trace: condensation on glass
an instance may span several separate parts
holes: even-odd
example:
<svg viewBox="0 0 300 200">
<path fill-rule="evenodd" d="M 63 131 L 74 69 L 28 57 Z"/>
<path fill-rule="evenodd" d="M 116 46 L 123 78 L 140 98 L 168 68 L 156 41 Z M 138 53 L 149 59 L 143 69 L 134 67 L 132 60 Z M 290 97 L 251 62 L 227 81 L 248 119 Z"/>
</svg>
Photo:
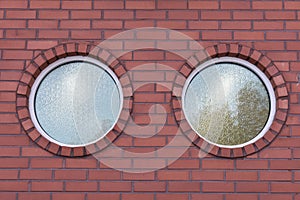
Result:
<svg viewBox="0 0 300 200">
<path fill-rule="evenodd" d="M 31 115 L 33 116 L 35 124 L 39 131 L 51 141 L 64 146 L 81 146 L 95 142 L 105 136 L 114 126 L 119 116 L 122 102 L 122 96 L 120 86 L 118 80 L 110 69 L 102 63 L 90 58 L 82 57 L 71 57 L 53 64 L 44 70 L 35 83 L 30 97 L 31 103 Z"/>
<path fill-rule="evenodd" d="M 187 82 L 184 90 L 183 101 L 183 108 L 187 119 L 192 128 L 202 137 L 206 140 L 219 146 L 234 147 L 243 146 L 260 138 L 268 129 L 274 117 L 274 102 L 275 96 L 270 82 L 264 74 L 251 64 L 240 59 L 228 58 L 220 58 L 198 67 L 190 77 Z"/>
</svg>

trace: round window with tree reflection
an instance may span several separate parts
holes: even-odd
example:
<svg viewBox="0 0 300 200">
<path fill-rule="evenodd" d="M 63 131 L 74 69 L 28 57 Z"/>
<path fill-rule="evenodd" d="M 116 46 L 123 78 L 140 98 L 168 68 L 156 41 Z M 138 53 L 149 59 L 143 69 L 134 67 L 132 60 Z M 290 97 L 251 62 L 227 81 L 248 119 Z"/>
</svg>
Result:
<svg viewBox="0 0 300 200">
<path fill-rule="evenodd" d="M 88 57 L 75 56 L 65 58 L 57 61 L 50 65 L 39 75 L 32 88 L 29 100 L 30 104 L 30 113 L 34 123 L 39 132 L 46 138 L 51 141 L 62 146 L 67 146 L 71 147 L 84 146 L 96 142 L 105 136 L 115 125 L 120 114 L 122 103 L 122 91 L 118 80 L 114 73 L 105 65 L 99 61 Z"/>
<path fill-rule="evenodd" d="M 187 120 L 195 132 L 201 137 L 207 141 L 221 147 L 227 147 L 231 148 L 244 146 L 250 143 L 253 143 L 262 137 L 268 130 L 273 120 L 275 112 L 275 96 L 272 85 L 264 73 L 260 71 L 257 67 L 246 61 L 236 58 L 224 57 L 211 60 L 196 68 L 187 81 L 184 88 L 183 99 L 183 109 Z"/>
</svg>

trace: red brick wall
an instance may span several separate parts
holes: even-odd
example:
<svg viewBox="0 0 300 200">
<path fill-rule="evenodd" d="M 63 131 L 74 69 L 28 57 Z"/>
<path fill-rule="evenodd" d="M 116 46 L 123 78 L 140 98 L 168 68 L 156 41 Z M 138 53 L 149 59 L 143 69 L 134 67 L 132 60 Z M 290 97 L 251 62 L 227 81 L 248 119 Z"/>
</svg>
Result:
<svg viewBox="0 0 300 200">
<path fill-rule="evenodd" d="M 108 199 L 125 200 L 136 199 L 155 200 L 178 199 L 184 200 L 213 199 L 231 200 L 236 199 L 267 200 L 300 200 L 300 118 L 298 74 L 300 70 L 299 53 L 300 1 L 229 1 L 225 0 L 197 1 L 178 0 L 168 1 L 161 0 L 133 1 L 120 0 L 104 1 L 48 1 L 0 0 L 0 57 L 0 199 L 12 200 L 37 199 L 51 200 L 66 199 Z M 18 90 L 18 85 L 24 85 L 21 78 L 26 68 L 33 64 L 35 58 L 42 55 L 42 64 L 47 60 L 46 52 L 59 53 L 53 50 L 55 46 L 64 47 L 64 55 L 80 53 L 77 47 L 71 47 L 62 44 L 87 44 L 84 50 L 118 33 L 139 27 L 162 27 L 176 30 L 187 35 L 206 48 L 223 43 L 238 43 L 242 49 L 247 46 L 267 56 L 277 68 L 276 75 L 283 75 L 288 92 L 284 99 L 289 100 L 287 116 L 278 114 L 279 125 L 272 128 L 279 133 L 273 142 L 264 144 L 264 149 L 254 149 L 252 154 L 238 158 L 224 158 L 210 154 L 206 154 L 194 144 L 190 144 L 182 156 L 174 162 L 170 155 L 184 144 L 184 138 L 163 154 L 157 154 L 158 150 L 171 143 L 178 129 L 172 97 L 174 93 L 174 81 L 177 71 L 181 70 L 186 60 L 178 56 L 175 52 L 191 50 L 182 43 L 171 40 L 173 45 L 168 45 L 168 51 L 172 46 L 174 52 L 165 51 L 163 41 L 160 50 L 142 49 L 127 53 L 118 58 L 119 64 L 127 70 L 130 81 L 129 85 L 135 92 L 129 95 L 132 121 L 126 122 L 124 130 L 114 139 L 113 144 L 124 150 L 126 159 L 114 158 L 114 148 L 108 148 L 95 155 L 73 158 L 52 154 L 30 139 L 20 122 L 24 122 L 22 115 L 29 116 L 20 111 L 20 105 L 26 107 L 28 100 L 21 95 L 25 91 Z M 133 35 L 133 39 L 171 39 L 172 35 L 165 36 L 146 33 Z M 130 49 L 135 42 L 124 40 L 114 42 L 114 51 Z M 135 152 L 142 156 L 147 151 L 150 155 L 148 159 L 130 157 L 130 152 Z M 129 173 L 130 169 L 146 169 L 146 173 Z M 111 166 L 107 166 L 107 160 L 112 160 L 113 165 L 123 170 L 116 170 Z M 149 107 L 156 104 L 161 105 L 149 111 Z M 154 170 L 157 166 L 163 166 L 162 170 Z M 145 46 L 147 41 L 140 41 L 141 46 Z M 133 134 L 141 135 L 147 138 L 140 138 Z M 161 67 L 162 63 L 170 68 Z M 73 153 L 81 155 L 82 151 Z M 146 137 L 156 132 L 154 136 Z"/>
</svg>

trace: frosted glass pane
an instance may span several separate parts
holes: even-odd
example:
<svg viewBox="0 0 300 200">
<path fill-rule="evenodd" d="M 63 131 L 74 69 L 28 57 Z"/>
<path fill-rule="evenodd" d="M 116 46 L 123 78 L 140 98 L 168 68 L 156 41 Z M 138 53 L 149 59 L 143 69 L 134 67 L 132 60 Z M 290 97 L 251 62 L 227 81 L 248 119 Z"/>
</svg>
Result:
<svg viewBox="0 0 300 200">
<path fill-rule="evenodd" d="M 224 145 L 236 145 L 245 143 L 256 137 L 264 127 L 268 119 L 270 110 L 270 99 L 266 88 L 264 84 L 257 75 L 248 69 L 239 65 L 230 63 L 219 63 L 208 67 L 196 74 L 190 83 L 186 91 L 184 102 L 185 115 L 193 128 L 199 134 L 208 140 L 214 143 Z"/>
<path fill-rule="evenodd" d="M 103 69 L 93 64 L 84 62 L 74 62 L 64 64 L 53 70 L 43 79 L 38 88 L 35 99 L 35 111 L 38 122 L 44 131 L 55 140 L 61 143 L 69 145 L 81 145 L 92 142 L 104 136 L 112 127 L 118 116 L 120 105 L 119 90 L 113 78 Z"/>
</svg>

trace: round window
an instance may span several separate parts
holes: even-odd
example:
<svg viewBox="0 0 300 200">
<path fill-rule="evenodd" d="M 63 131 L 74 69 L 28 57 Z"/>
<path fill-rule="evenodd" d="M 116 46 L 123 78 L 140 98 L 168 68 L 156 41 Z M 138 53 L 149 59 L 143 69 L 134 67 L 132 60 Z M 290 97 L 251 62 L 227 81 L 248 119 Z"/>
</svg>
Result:
<svg viewBox="0 0 300 200">
<path fill-rule="evenodd" d="M 34 83 L 31 92 L 29 100 L 30 108 L 30 114 L 36 127 L 40 133 L 50 141 L 63 146 L 75 147 L 88 145 L 97 141 L 104 137 L 115 125 L 120 114 L 122 106 L 122 91 L 118 80 L 114 73 L 104 64 L 92 58 L 79 56 L 75 56 L 58 60 L 43 70 Z"/>
<path fill-rule="evenodd" d="M 209 60 L 195 69 L 186 82 L 183 92 L 183 107 L 184 113 L 189 124 L 196 133 L 205 140 L 217 146 L 231 148 L 242 147 L 254 142 L 261 138 L 268 130 L 274 118 L 275 112 L 275 95 L 271 84 L 267 77 L 257 67 L 246 61 L 236 58 L 226 57 Z"/>
</svg>

